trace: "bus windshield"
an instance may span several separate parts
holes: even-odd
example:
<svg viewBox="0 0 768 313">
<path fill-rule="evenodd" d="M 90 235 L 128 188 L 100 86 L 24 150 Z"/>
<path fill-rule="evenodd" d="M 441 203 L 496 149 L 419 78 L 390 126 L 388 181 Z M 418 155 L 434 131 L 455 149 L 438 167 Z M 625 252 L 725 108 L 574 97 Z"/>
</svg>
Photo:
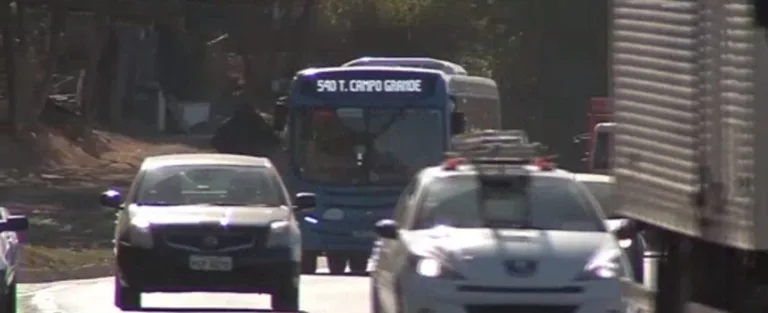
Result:
<svg viewBox="0 0 768 313">
<path fill-rule="evenodd" d="M 401 184 L 406 182 L 415 172 L 441 158 L 446 140 L 443 119 L 439 110 L 415 108 L 357 108 L 327 109 L 296 109 L 292 123 L 294 132 L 293 149 L 298 172 L 305 180 L 323 183 L 361 185 L 359 184 Z"/>
</svg>

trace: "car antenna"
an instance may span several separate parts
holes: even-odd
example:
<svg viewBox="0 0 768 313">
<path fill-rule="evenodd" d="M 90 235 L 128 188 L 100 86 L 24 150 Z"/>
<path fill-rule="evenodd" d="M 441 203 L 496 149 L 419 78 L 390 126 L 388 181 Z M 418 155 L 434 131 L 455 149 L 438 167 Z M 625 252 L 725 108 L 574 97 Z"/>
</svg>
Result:
<svg viewBox="0 0 768 313">
<path fill-rule="evenodd" d="M 485 227 L 493 228 L 494 224 L 488 219 L 486 205 L 488 198 L 501 188 L 505 189 L 511 188 L 513 192 L 519 192 L 524 193 L 530 182 L 530 165 L 536 163 L 541 144 L 528 142 L 526 137 L 520 135 L 525 133 L 520 130 L 486 130 L 483 131 L 454 136 L 451 143 L 451 154 L 465 163 L 474 167 L 479 188 L 477 195 L 478 208 Z M 531 215 L 529 211 L 523 226 L 530 224 Z"/>
</svg>

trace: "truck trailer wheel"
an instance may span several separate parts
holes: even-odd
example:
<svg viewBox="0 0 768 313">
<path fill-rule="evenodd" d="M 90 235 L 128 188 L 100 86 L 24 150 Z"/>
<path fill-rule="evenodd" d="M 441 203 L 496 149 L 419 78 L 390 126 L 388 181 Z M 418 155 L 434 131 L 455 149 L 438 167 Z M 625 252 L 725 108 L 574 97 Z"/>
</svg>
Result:
<svg viewBox="0 0 768 313">
<path fill-rule="evenodd" d="M 346 268 L 348 257 L 345 253 L 326 253 L 326 257 L 329 270 L 330 274 L 335 275 L 339 275 L 344 274 Z"/>
</svg>

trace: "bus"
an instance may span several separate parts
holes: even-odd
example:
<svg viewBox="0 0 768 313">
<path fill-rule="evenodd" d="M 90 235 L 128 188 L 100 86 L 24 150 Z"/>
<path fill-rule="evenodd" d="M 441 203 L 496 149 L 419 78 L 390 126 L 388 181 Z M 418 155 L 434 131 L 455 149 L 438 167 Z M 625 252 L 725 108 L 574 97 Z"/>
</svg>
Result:
<svg viewBox="0 0 768 313">
<path fill-rule="evenodd" d="M 444 73 L 448 84 L 448 91 L 459 111 L 464 113 L 470 123 L 466 125 L 470 131 L 486 129 L 501 129 L 501 107 L 499 101 L 499 88 L 494 80 L 486 77 L 470 76 L 464 67 L 455 63 L 439 59 L 416 57 L 363 57 L 343 63 L 342 67 L 370 66 L 421 68 L 440 71 Z"/>
<path fill-rule="evenodd" d="M 287 149 L 290 155 L 287 173 L 283 173 L 293 191 L 311 192 L 317 194 L 317 206 L 313 211 L 297 213 L 301 224 L 303 249 L 302 272 L 309 273 L 316 272 L 318 256 L 325 255 L 331 274 L 343 273 L 348 263 L 351 272 L 365 272 L 375 237 L 373 226 L 380 219 L 391 218 L 398 199 L 412 176 L 423 167 L 435 164 L 443 159 L 452 135 L 464 132 L 468 125 L 482 127 L 481 122 L 491 122 L 483 128 L 498 128 L 495 112 L 480 122 L 472 119 L 483 114 L 465 115 L 462 109 L 475 98 L 474 89 L 485 98 L 489 93 L 487 88 L 476 88 L 477 85 L 452 82 L 453 77 L 439 70 L 405 67 L 379 66 L 354 66 L 305 69 L 295 76 L 288 95 L 276 108 L 274 121 L 277 129 L 285 128 Z"/>
</svg>

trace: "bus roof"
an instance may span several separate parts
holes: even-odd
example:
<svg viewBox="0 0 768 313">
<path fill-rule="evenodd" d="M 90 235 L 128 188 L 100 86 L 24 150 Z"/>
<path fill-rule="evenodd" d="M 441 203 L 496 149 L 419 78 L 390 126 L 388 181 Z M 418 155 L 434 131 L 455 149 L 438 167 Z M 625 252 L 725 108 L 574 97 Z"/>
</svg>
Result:
<svg viewBox="0 0 768 313">
<path fill-rule="evenodd" d="M 493 80 L 489 78 L 474 76 L 447 76 L 448 90 L 449 94 L 457 96 L 471 96 L 492 99 L 499 99 L 499 93 L 497 83 Z"/>
<path fill-rule="evenodd" d="M 328 73 L 347 72 L 353 73 L 360 71 L 370 71 L 393 72 L 402 72 L 425 73 L 430 73 L 442 76 L 442 72 L 436 70 L 417 68 L 390 67 L 388 66 L 360 66 L 358 67 L 335 67 L 313 68 L 305 69 L 298 72 L 296 76 L 307 76 L 311 75 Z"/>
<path fill-rule="evenodd" d="M 437 70 L 450 75 L 468 75 L 466 69 L 458 64 L 442 60 L 432 58 L 420 57 L 363 57 L 361 58 L 355 59 L 343 64 L 342 67 L 375 66 L 402 67 L 421 68 Z"/>
</svg>

